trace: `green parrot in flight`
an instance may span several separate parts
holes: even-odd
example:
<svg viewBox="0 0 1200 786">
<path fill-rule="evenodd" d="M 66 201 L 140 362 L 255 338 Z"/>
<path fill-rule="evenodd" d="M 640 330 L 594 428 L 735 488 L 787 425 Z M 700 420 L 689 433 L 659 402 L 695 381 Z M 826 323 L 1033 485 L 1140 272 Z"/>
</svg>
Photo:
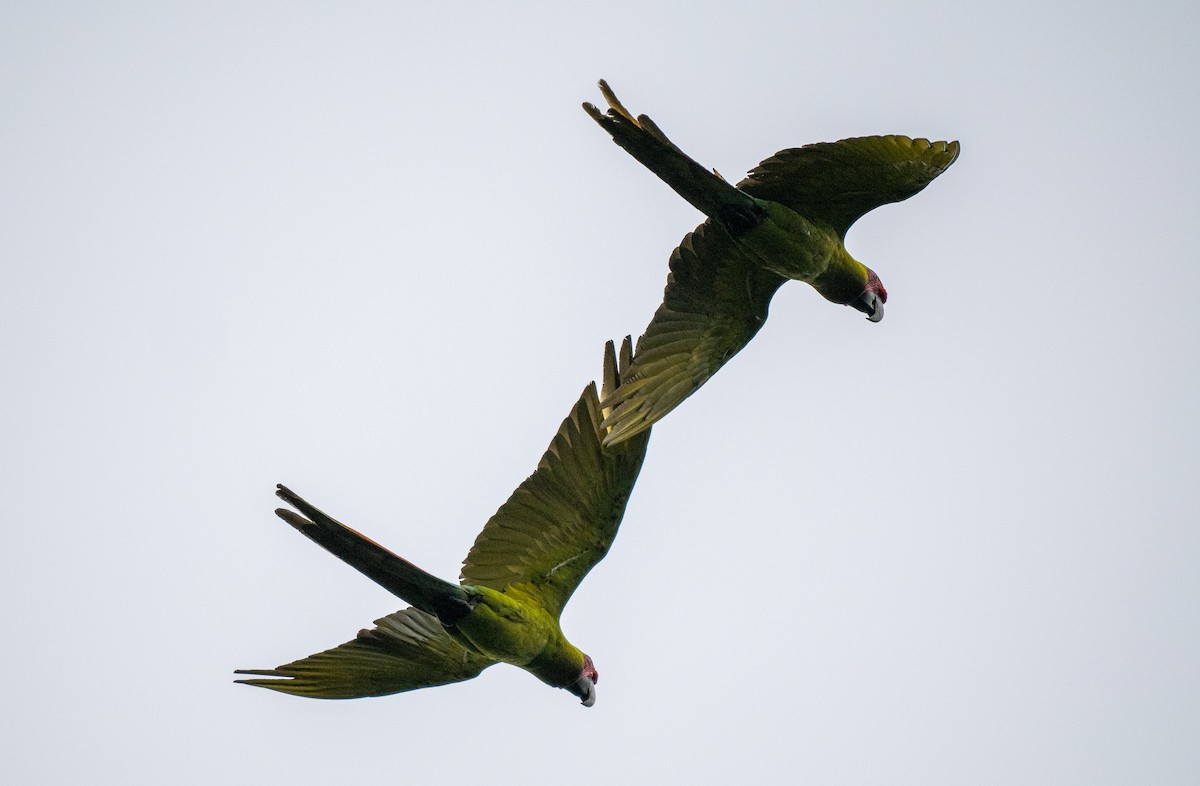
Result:
<svg viewBox="0 0 1200 786">
<path fill-rule="evenodd" d="M 520 666 L 550 686 L 569 690 L 586 706 L 594 705 L 598 673 L 590 657 L 570 643 L 560 629 L 559 615 L 583 577 L 608 553 L 645 455 L 649 432 L 612 449 L 603 448 L 603 412 L 594 382 L 587 385 L 534 471 L 485 525 L 464 561 L 459 585 L 431 575 L 321 512 L 281 484 L 276 494 L 296 510 L 277 509 L 278 517 L 412 606 L 381 619 L 347 643 L 273 669 L 236 671 L 259 677 L 238 682 L 305 697 L 334 699 L 384 695 L 471 679 L 498 661 Z M 631 365 L 633 344 L 625 338 L 619 365 L 611 341 L 605 347 L 602 394 L 611 395 Z"/>
<path fill-rule="evenodd" d="M 848 254 L 842 238 L 857 219 L 877 206 L 906 199 L 917 193 L 953 163 L 959 154 L 959 143 L 894 136 L 860 137 L 784 150 L 763 161 L 735 186 L 687 156 L 646 115 L 632 116 L 602 79 L 598 85 L 609 107 L 606 113 L 586 101 L 582 107 L 617 143 L 707 217 L 672 253 L 664 300 L 637 343 L 636 356 L 628 378 L 603 404 L 607 410 L 605 445 L 615 445 L 644 431 L 681 403 L 752 339 L 765 321 L 772 296 L 788 278 L 807 282 L 829 301 L 855 307 L 873 322 L 881 321 L 887 293 L 877 274 Z"/>
</svg>

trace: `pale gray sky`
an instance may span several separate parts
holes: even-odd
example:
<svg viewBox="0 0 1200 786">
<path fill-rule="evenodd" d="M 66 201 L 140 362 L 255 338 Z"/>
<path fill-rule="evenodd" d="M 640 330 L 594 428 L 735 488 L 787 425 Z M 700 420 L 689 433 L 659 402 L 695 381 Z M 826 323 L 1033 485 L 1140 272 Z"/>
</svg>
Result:
<svg viewBox="0 0 1200 786">
<path fill-rule="evenodd" d="M 4 702 L 0 780 L 6 783 L 436 783 L 1185 784 L 1200 778 L 1200 449 L 1200 344 L 1191 302 L 1200 286 L 1200 165 L 1194 151 L 1200 15 L 1193 3 L 896 3 L 616 3 L 576 11 L 563 4 L 202 4 L 4 4 L 0 11 L 0 492 Z M 567 607 L 563 627 L 602 673 L 593 710 L 514 668 L 496 668 L 465 684 L 351 703 L 306 701 L 231 684 L 234 667 L 269 667 L 339 643 L 402 604 L 274 518 L 277 481 L 430 570 L 452 578 L 480 526 L 532 468 L 583 385 L 599 373 L 603 341 L 642 330 L 660 299 L 669 252 L 700 216 L 615 146 L 579 108 L 602 76 L 692 155 L 733 179 L 781 147 L 884 132 L 962 141 L 962 158 L 918 198 L 871 213 L 849 233 L 849 250 L 880 273 L 892 297 L 878 326 L 794 283 L 780 290 L 763 333 L 710 383 L 657 427 L 618 541 Z"/>
</svg>

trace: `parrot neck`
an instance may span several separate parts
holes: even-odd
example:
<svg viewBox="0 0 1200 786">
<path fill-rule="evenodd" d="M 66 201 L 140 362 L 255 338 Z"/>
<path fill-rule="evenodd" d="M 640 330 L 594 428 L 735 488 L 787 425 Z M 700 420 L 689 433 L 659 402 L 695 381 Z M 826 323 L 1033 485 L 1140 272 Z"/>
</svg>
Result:
<svg viewBox="0 0 1200 786">
<path fill-rule="evenodd" d="M 568 686 L 577 681 L 589 664 L 587 656 L 580 650 L 571 644 L 559 631 L 557 636 L 552 636 L 541 653 L 523 667 L 548 685 L 561 688 Z"/>
<path fill-rule="evenodd" d="M 812 282 L 812 286 L 826 299 L 837 304 L 847 304 L 852 302 L 866 290 L 869 279 L 869 271 L 867 267 L 856 260 L 841 246 L 830 262 L 827 268 Z"/>
</svg>

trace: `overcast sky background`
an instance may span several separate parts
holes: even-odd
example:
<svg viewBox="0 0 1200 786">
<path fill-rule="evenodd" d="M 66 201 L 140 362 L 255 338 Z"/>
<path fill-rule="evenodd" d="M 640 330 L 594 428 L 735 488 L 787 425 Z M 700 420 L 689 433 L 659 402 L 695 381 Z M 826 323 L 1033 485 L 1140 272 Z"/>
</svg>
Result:
<svg viewBox="0 0 1200 786">
<path fill-rule="evenodd" d="M 1200 778 L 1200 336 L 1194 312 L 1200 277 L 1197 75 L 1200 14 L 1193 3 L 1005 3 L 1003 10 L 951 3 L 615 3 L 578 11 L 561 4 L 95 4 L 4 3 L 0 8 L 0 621 L 4 626 L 0 777 L 5 783 L 448 783 L 1185 784 Z M 452 579 L 479 528 L 533 467 L 585 383 L 599 375 L 603 341 L 641 332 L 661 298 L 669 253 L 700 215 L 613 144 L 580 109 L 601 76 L 691 155 L 733 179 L 780 148 L 856 135 L 894 133 L 962 141 L 960 161 L 918 197 L 867 215 L 848 235 L 849 250 L 880 273 L 892 297 L 881 325 L 791 283 L 777 294 L 767 326 L 743 353 L 657 428 L 616 545 L 567 607 L 563 628 L 601 670 L 598 705 L 589 710 L 516 668 L 493 668 L 472 682 L 381 699 L 319 703 L 232 684 L 234 668 L 267 668 L 337 644 L 403 604 L 283 525 L 272 514 L 277 481 L 431 571 Z"/>
</svg>

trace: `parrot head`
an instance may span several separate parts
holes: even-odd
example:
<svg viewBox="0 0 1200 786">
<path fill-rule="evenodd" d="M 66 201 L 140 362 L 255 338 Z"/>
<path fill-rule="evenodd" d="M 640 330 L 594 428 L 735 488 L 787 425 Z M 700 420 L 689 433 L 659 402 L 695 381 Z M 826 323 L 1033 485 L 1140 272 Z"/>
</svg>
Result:
<svg viewBox="0 0 1200 786">
<path fill-rule="evenodd" d="M 866 287 L 862 293 L 849 304 L 858 310 L 866 314 L 869 321 L 878 322 L 882 320 L 884 315 L 884 304 L 887 300 L 887 292 L 877 274 L 867 267 L 868 278 Z"/>
<path fill-rule="evenodd" d="M 584 666 L 577 680 L 564 688 L 581 699 L 583 706 L 590 707 L 594 705 L 596 698 L 595 685 L 598 681 L 598 673 L 590 657 L 584 654 Z"/>
</svg>

